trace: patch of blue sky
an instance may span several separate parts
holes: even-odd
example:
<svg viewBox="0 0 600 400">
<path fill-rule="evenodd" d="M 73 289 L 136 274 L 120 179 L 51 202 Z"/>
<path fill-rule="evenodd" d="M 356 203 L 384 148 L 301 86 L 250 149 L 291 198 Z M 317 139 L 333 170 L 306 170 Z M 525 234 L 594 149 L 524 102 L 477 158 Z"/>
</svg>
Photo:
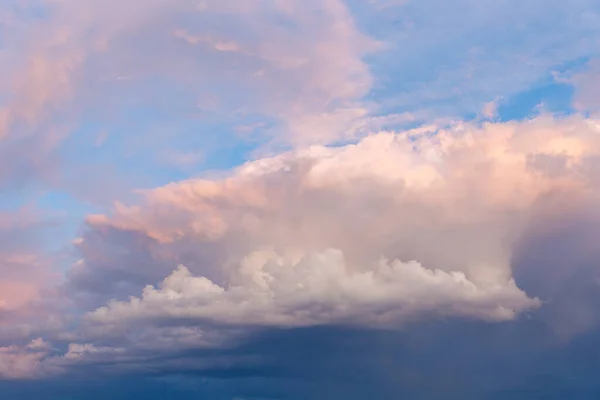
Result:
<svg viewBox="0 0 600 400">
<path fill-rule="evenodd" d="M 501 98 L 509 99 L 522 93 L 532 92 L 531 96 L 547 98 L 547 107 L 564 108 L 557 97 L 569 97 L 567 88 L 559 85 L 536 94 L 540 87 L 549 86 L 543 80 L 553 71 L 580 65 L 582 60 L 599 55 L 600 48 L 588 38 L 600 32 L 600 28 L 590 16 L 589 1 L 578 0 L 569 5 L 550 0 L 547 7 L 540 9 L 538 4 L 524 5 L 520 9 L 487 1 L 475 2 L 468 0 L 453 2 L 426 0 L 418 2 L 374 1 L 368 3 L 352 1 L 351 6 L 357 10 L 357 23 L 363 31 L 386 44 L 385 49 L 365 57 L 377 82 L 367 99 L 380 105 L 378 113 L 420 112 L 430 114 L 432 118 L 454 117 L 467 119 L 476 115 L 486 103 Z M 549 91 L 557 92 L 550 96 Z"/>
<path fill-rule="evenodd" d="M 550 74 L 529 89 L 513 95 L 498 102 L 497 112 L 499 121 L 521 120 L 530 118 L 542 112 L 560 115 L 569 115 L 578 111 L 573 108 L 573 98 L 575 89 L 569 81 L 569 77 L 578 72 L 584 69 L 589 60 L 589 57 L 582 57 L 570 61 L 554 68 Z"/>
<path fill-rule="evenodd" d="M 66 248 L 73 238 L 77 237 L 82 226 L 82 222 L 86 216 L 97 212 L 98 210 L 93 206 L 81 201 L 72 195 L 66 192 L 58 190 L 50 191 L 39 197 L 36 201 L 37 208 L 41 210 L 52 225 L 52 235 L 46 236 L 44 247 L 47 252 L 58 252 L 62 251 Z"/>
<path fill-rule="evenodd" d="M 542 112 L 546 112 L 559 115 L 567 115 L 575 112 L 572 106 L 572 100 L 574 89 L 572 85 L 561 83 L 552 82 L 544 85 L 537 86 L 531 89 L 512 96 L 498 105 L 497 113 L 500 121 L 521 120 L 530 118 Z"/>
<path fill-rule="evenodd" d="M 0 212 L 4 212 L 15 211 L 23 207 L 26 203 L 25 199 L 30 197 L 22 194 L 16 195 L 8 191 L 0 191 Z"/>
<path fill-rule="evenodd" d="M 261 145 L 260 133 L 273 125 L 273 121 L 259 115 L 230 112 L 199 107 L 196 101 L 183 89 L 179 90 L 154 82 L 151 88 L 146 87 L 144 92 L 147 96 L 130 96 L 131 88 L 104 92 L 105 98 L 115 98 L 110 111 L 102 109 L 87 113 L 81 121 L 77 134 L 69 137 L 61 147 L 62 157 L 77 168 L 74 172 L 94 166 L 106 166 L 105 173 L 119 175 L 119 180 L 131 182 L 125 187 L 132 188 L 149 188 L 192 177 L 206 170 L 227 169 L 243 163 L 253 151 Z"/>
</svg>

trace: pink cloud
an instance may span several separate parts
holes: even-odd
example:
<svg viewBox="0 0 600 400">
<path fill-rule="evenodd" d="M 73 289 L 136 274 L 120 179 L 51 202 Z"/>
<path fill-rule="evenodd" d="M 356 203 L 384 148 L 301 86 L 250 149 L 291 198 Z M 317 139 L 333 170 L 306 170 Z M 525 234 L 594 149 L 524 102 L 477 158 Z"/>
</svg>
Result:
<svg viewBox="0 0 600 400">
<path fill-rule="evenodd" d="M 208 2 L 202 10 L 195 10 L 189 2 L 135 1 L 129 11 L 123 10 L 118 2 L 103 2 L 101 7 L 95 2 L 85 0 L 54 3 L 51 9 L 50 18 L 33 27 L 19 38 L 23 45 L 14 49 L 18 63 L 3 73 L 11 77 L 13 100 L 0 111 L 5 133 L 17 121 L 39 122 L 40 118 L 49 116 L 60 105 L 94 87 L 109 76 L 91 75 L 96 66 L 106 66 L 103 72 L 115 71 L 116 77 L 132 73 L 136 76 L 161 75 L 202 92 L 204 82 L 202 75 L 211 74 L 212 80 L 225 78 L 222 66 L 215 69 L 209 66 L 215 61 L 198 63 L 196 55 L 201 49 L 174 46 L 168 41 L 171 32 L 197 46 L 204 44 L 219 52 L 238 53 L 245 57 L 234 78 L 255 100 L 253 110 L 284 121 L 293 140 L 307 140 L 330 141 L 351 128 L 347 118 L 360 119 L 363 112 L 360 100 L 372 86 L 372 77 L 361 57 L 377 48 L 376 43 L 359 32 L 343 2 L 336 0 L 302 2 L 290 1 L 274 2 L 266 13 L 263 6 L 250 2 L 242 6 L 236 1 Z M 136 35 L 136 44 L 150 42 L 158 32 L 159 37 L 151 47 L 156 51 L 143 53 L 140 46 L 123 48 L 124 39 Z M 203 21 L 208 18 L 224 20 L 226 29 L 212 27 L 205 32 Z M 315 125 L 304 122 L 323 117 L 329 121 L 328 130 L 314 131 Z M 194 15 L 198 25 L 184 29 L 178 25 L 183 15 Z M 269 12 L 294 22 L 295 29 L 289 29 L 269 18 Z M 171 46 L 170 57 L 155 57 L 165 51 L 165 46 Z M 183 74 L 180 66 L 185 63 L 193 67 Z M 256 76 L 257 69 L 263 71 L 262 78 Z M 220 55 L 204 54 L 213 60 Z"/>
<path fill-rule="evenodd" d="M 39 376 L 43 371 L 42 361 L 47 356 L 50 349 L 49 345 L 43 339 L 39 338 L 32 341 L 27 346 L 14 346 L 0 347 L 0 378 L 7 379 L 31 379 Z"/>
<path fill-rule="evenodd" d="M 99 296 L 125 298 L 117 287 L 144 288 L 144 282 L 158 282 L 168 275 L 175 263 L 187 266 L 158 286 L 145 288 L 141 298 L 122 303 L 111 303 L 101 314 L 145 312 L 146 301 L 173 297 L 187 304 L 186 296 L 168 283 L 179 276 L 198 290 L 198 297 L 215 293 L 214 304 L 230 304 L 227 296 L 241 296 L 262 278 L 267 288 L 261 304 L 269 304 L 267 293 L 282 291 L 290 309 L 279 314 L 282 306 L 267 307 L 264 318 L 294 318 L 294 291 L 285 285 L 297 282 L 309 293 L 326 279 L 330 294 L 342 290 L 340 306 L 386 285 L 377 260 L 383 257 L 398 267 L 398 282 L 404 282 L 402 266 L 415 261 L 425 276 L 446 276 L 451 280 L 463 275 L 466 284 L 484 291 L 492 287 L 515 292 L 506 301 L 515 307 L 491 302 L 484 294 L 473 297 L 516 313 L 535 303 L 512 285 L 511 249 L 547 194 L 555 192 L 594 197 L 598 187 L 585 168 L 600 152 L 597 128 L 578 116 L 561 120 L 546 116 L 522 123 L 457 124 L 432 136 L 425 134 L 411 139 L 404 133 L 380 132 L 351 145 L 334 148 L 317 146 L 247 163 L 223 179 L 185 181 L 142 192 L 147 201 L 133 206 L 117 204 L 112 215 L 89 216 L 87 232 L 77 244 L 83 257 L 70 273 L 71 288 L 96 291 Z M 437 303 L 431 298 L 432 309 L 448 309 L 460 314 L 461 284 L 457 283 L 455 295 Z M 328 252 L 341 255 L 315 267 L 312 279 L 308 260 Z M 336 285 L 353 284 L 363 279 L 373 290 L 345 292 Z M 402 296 L 392 299 L 381 293 L 392 308 L 408 309 Z M 253 254 L 272 254 L 246 272 L 245 268 Z M 539 161 L 544 158 L 564 161 L 558 171 Z M 339 304 L 327 297 L 314 296 L 313 301 L 331 305 L 331 311 Z M 111 274 L 111 280 L 93 281 L 100 274 Z M 144 268 L 127 266 L 136 260 L 143 260 Z M 328 269 L 340 275 L 329 281 Z M 296 267 L 309 275 L 294 275 Z M 162 308 L 148 305 L 148 313 Z M 423 292 L 435 294 L 433 286 Z M 214 315 L 227 315 L 225 309 Z M 392 291 L 402 293 L 400 285 Z"/>
<path fill-rule="evenodd" d="M 544 230 L 550 214 L 567 224 L 577 212 L 592 218 L 591 209 L 581 206 L 598 201 L 600 178 L 596 165 L 600 152 L 599 128 L 589 119 L 578 116 L 561 119 L 543 115 L 531 121 L 500 123 L 457 123 L 430 135 L 430 128 L 409 132 L 378 132 L 350 145 L 336 147 L 312 146 L 247 163 L 223 177 L 182 181 L 140 192 L 145 200 L 133 205 L 116 204 L 111 214 L 90 216 L 81 237 L 73 242 L 80 258 L 70 269 L 60 293 L 86 314 L 76 330 L 52 336 L 72 343 L 68 358 L 57 356 L 41 363 L 51 368 L 108 359 L 126 360 L 141 349 L 163 348 L 167 344 L 186 346 L 217 346 L 258 326 L 297 327 L 340 323 L 398 328 L 415 320 L 442 316 L 475 318 L 487 321 L 506 321 L 540 308 L 543 299 L 528 292 L 515 277 L 527 271 L 514 269 L 514 258 L 530 233 Z M 143 343 L 124 345 L 132 333 L 145 338 Z M 541 270 L 536 276 L 540 283 L 554 272 Z M 27 354 L 23 359 L 37 361 Z M 21 354 L 12 348 L 6 352 Z"/>
<path fill-rule="evenodd" d="M 10 312 L 13 316 L 28 315 L 36 312 L 34 304 L 44 290 L 57 283 L 61 277 L 53 269 L 50 256 L 43 251 L 42 246 L 44 239 L 44 226 L 47 222 L 39 213 L 39 211 L 31 207 L 24 207 L 15 211 L 0 213 L 0 307 L 5 313 Z"/>
</svg>

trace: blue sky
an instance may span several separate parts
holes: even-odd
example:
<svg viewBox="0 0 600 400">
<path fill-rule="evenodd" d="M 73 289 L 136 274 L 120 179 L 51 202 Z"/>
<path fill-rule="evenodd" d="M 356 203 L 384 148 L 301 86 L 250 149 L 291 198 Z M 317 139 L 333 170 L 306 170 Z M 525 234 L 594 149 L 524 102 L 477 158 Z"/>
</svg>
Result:
<svg viewBox="0 0 600 400">
<path fill-rule="evenodd" d="M 102 398 L 143 398 L 288 399 L 364 398 L 368 392 L 381 399 L 454 397 L 461 398 L 596 398 L 594 355 L 600 339 L 600 315 L 597 311 L 600 254 L 595 247 L 600 218 L 595 206 L 600 197 L 600 86 L 600 4 L 592 0 L 420 0 L 132 0 L 126 4 L 112 0 L 10 0 L 0 4 L 0 214 L 0 389 L 14 397 L 83 398 L 93 392 Z"/>
</svg>

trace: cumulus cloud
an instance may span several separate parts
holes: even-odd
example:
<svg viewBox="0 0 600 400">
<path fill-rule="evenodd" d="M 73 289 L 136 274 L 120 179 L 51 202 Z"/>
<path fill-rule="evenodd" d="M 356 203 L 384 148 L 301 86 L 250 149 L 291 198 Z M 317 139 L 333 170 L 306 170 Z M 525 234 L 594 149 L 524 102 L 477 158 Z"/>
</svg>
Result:
<svg viewBox="0 0 600 400">
<path fill-rule="evenodd" d="M 286 260 L 277 254 L 255 252 L 243 261 L 237 279 L 241 285 L 224 288 L 205 278 L 192 276 L 187 268 L 181 266 L 163 281 L 159 288 L 146 287 L 141 298 L 132 298 L 128 303 L 114 302 L 91 313 L 88 317 L 91 321 L 110 324 L 149 318 L 186 318 L 238 325 L 301 326 L 342 323 L 381 325 L 397 324 L 415 315 L 431 313 L 440 315 L 469 316 L 492 320 L 504 320 L 513 318 L 515 314 L 539 306 L 538 301 L 529 299 L 511 280 L 504 285 L 478 286 L 466 279 L 464 273 L 427 270 L 417 263 L 388 262 L 383 260 L 366 272 L 351 274 L 344 262 L 342 253 L 333 249 L 320 254 L 304 257 L 297 261 Z"/>
<path fill-rule="evenodd" d="M 240 334 L 239 327 L 288 327 L 346 324 L 369 326 L 401 327 L 414 320 L 443 316 L 466 317 L 491 321 L 510 320 L 527 311 L 534 311 L 553 297 L 546 292 L 525 293 L 514 278 L 515 250 L 540 222 L 539 216 L 553 207 L 555 214 L 567 215 L 579 206 L 575 199 L 592 202 L 599 196 L 595 165 L 600 149 L 600 132 L 595 121 L 577 116 L 560 119 L 545 115 L 530 121 L 502 123 L 461 123 L 435 133 L 380 132 L 353 144 L 337 147 L 315 146 L 247 163 L 224 178 L 188 180 L 141 192 L 145 200 L 133 205 L 117 204 L 111 215 L 91 215 L 81 238 L 76 243 L 81 259 L 72 267 L 64 290 L 86 311 L 84 338 L 128 337 L 156 324 L 173 328 L 199 327 L 194 340 L 201 347 L 228 336 L 218 327 L 229 326 L 234 337 Z M 557 195 L 574 199 L 569 202 L 555 202 Z M 516 276 L 527 275 L 521 268 Z"/>
<path fill-rule="evenodd" d="M 577 214 L 589 219 L 598 196 L 597 162 L 600 149 L 600 131 L 596 120 L 575 116 L 564 118 L 544 116 L 524 122 L 461 123 L 439 131 L 380 132 L 353 144 L 336 147 L 314 146 L 247 163 L 223 178 L 187 180 L 140 192 L 144 200 L 131 205 L 117 204 L 111 214 L 90 216 L 81 237 L 73 242 L 81 258 L 69 271 L 63 292 L 85 315 L 77 329 L 55 339 L 70 343 L 64 355 L 44 359 L 44 365 L 66 368 L 83 364 L 123 363 L 123 368 L 144 368 L 153 354 L 190 348 L 218 348 L 261 327 L 308 327 L 318 325 L 345 325 L 402 328 L 416 320 L 455 316 L 494 322 L 512 320 L 529 311 L 559 328 L 567 315 L 578 328 L 567 333 L 586 331 L 597 323 L 587 295 L 574 296 L 554 285 L 559 263 L 546 272 L 546 262 L 530 261 L 546 234 L 563 231 L 560 224 L 569 224 Z M 582 265 L 574 265 L 573 285 L 578 288 L 591 276 Z M 582 242 L 590 242 L 590 230 L 582 230 Z M 575 303 L 580 313 L 568 312 Z M 589 246 L 582 247 L 589 256 Z"/>
</svg>

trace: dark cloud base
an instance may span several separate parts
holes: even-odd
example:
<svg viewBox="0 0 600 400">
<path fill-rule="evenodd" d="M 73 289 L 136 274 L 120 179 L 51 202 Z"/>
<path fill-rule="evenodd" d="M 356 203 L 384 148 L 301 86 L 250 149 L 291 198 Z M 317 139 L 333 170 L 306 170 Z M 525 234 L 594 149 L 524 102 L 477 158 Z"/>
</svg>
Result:
<svg viewBox="0 0 600 400">
<path fill-rule="evenodd" d="M 163 360 L 165 368 L 146 373 L 138 373 L 114 378 L 90 379 L 92 370 L 80 371 L 84 379 L 73 373 L 67 381 L 0 382 L 1 397 L 8 399 L 26 398 L 61 399 L 249 399 L 397 399 L 401 398 L 420 399 L 600 399 L 600 362 L 600 330 L 594 330 L 568 341 L 559 341 L 544 322 L 536 318 L 524 318 L 518 321 L 500 324 L 480 323 L 454 319 L 410 327 L 403 331 L 359 330 L 340 327 L 275 330 L 258 333 L 252 338 L 234 348 L 218 351 L 191 351 L 177 358 L 191 361 L 179 369 L 171 367 L 167 359 Z M 204 358 L 254 356 L 259 360 L 255 365 L 226 368 L 192 368 L 193 364 L 201 365 Z"/>
</svg>

